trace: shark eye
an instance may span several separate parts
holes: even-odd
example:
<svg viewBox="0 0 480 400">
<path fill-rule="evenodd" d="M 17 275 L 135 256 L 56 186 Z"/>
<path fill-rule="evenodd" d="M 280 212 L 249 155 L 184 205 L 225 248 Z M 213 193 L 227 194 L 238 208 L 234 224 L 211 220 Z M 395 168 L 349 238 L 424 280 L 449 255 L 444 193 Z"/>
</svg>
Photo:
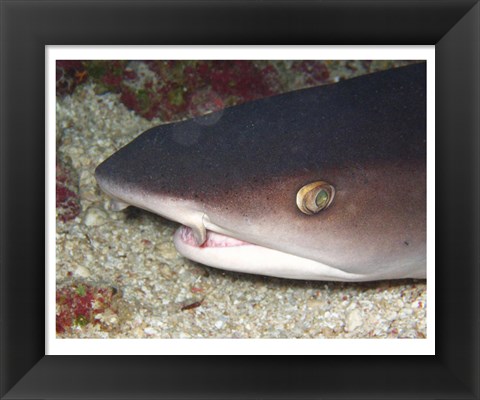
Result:
<svg viewBox="0 0 480 400">
<path fill-rule="evenodd" d="M 322 181 L 316 181 L 303 186 L 297 193 L 296 202 L 299 209 L 304 213 L 309 215 L 317 213 L 322 210 L 326 209 L 333 201 L 335 194 L 335 188 L 326 182 Z"/>
</svg>

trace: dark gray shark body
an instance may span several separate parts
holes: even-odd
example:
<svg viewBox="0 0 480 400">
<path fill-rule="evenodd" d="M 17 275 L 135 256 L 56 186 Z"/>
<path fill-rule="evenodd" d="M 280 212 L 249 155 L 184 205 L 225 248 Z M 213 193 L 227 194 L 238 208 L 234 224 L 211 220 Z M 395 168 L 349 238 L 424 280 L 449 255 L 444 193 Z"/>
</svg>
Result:
<svg viewBox="0 0 480 400">
<path fill-rule="evenodd" d="M 194 260 L 221 268 L 291 278 L 357 281 L 413 277 L 424 279 L 426 267 L 426 65 L 420 64 L 367 75 L 334 84 L 292 92 L 236 106 L 192 120 L 159 126 L 147 131 L 102 163 L 96 170 L 96 177 L 102 189 L 120 202 L 141 207 L 190 227 L 177 232 L 175 243 L 181 253 Z M 335 199 L 328 208 L 313 215 L 305 215 L 296 207 L 295 196 L 301 187 L 312 181 L 327 181 L 335 188 Z M 225 236 L 239 239 L 222 242 Z"/>
</svg>

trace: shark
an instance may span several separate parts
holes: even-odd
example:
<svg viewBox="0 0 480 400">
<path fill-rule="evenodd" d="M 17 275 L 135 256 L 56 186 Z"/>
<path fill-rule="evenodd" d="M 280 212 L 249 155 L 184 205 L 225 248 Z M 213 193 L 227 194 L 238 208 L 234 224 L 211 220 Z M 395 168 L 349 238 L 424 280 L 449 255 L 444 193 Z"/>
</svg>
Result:
<svg viewBox="0 0 480 400">
<path fill-rule="evenodd" d="M 173 239 L 175 247 L 182 256 L 202 264 L 231 271 L 294 279 L 354 282 L 409 278 L 426 279 L 426 63 L 420 62 L 409 65 L 316 87 L 298 90 L 237 105 L 184 121 L 153 127 L 113 154 L 96 168 L 95 174 L 99 187 L 112 198 L 118 211 L 131 205 L 180 223 Z"/>
</svg>

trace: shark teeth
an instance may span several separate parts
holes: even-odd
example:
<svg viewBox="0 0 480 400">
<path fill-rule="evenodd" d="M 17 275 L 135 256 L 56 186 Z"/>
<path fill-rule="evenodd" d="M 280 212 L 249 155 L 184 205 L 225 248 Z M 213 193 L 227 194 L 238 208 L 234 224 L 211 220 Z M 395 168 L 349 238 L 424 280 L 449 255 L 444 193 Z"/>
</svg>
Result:
<svg viewBox="0 0 480 400">
<path fill-rule="evenodd" d="M 182 225 L 180 228 L 180 237 L 183 242 L 191 246 L 198 247 L 206 248 L 221 247 L 230 247 L 247 245 L 251 245 L 251 243 L 245 242 L 225 235 L 210 231 L 206 231 L 206 240 L 199 245 L 194 230 L 189 227 Z"/>
<path fill-rule="evenodd" d="M 202 246 L 200 245 L 204 244 L 207 239 L 207 232 L 205 227 L 201 221 L 199 224 L 193 224 L 189 225 L 190 232 L 192 232 L 194 238 L 197 245 L 198 246 Z"/>
</svg>

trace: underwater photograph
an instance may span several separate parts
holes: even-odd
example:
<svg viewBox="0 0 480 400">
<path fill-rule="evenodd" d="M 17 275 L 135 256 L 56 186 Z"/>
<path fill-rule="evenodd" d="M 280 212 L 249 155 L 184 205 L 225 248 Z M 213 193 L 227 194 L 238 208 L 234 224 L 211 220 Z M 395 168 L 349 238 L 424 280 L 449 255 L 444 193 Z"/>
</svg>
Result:
<svg viewBox="0 0 480 400">
<path fill-rule="evenodd" d="M 248 339 L 427 338 L 426 225 L 426 62 L 422 60 L 181 60 L 56 60 L 56 338 Z"/>
</svg>

